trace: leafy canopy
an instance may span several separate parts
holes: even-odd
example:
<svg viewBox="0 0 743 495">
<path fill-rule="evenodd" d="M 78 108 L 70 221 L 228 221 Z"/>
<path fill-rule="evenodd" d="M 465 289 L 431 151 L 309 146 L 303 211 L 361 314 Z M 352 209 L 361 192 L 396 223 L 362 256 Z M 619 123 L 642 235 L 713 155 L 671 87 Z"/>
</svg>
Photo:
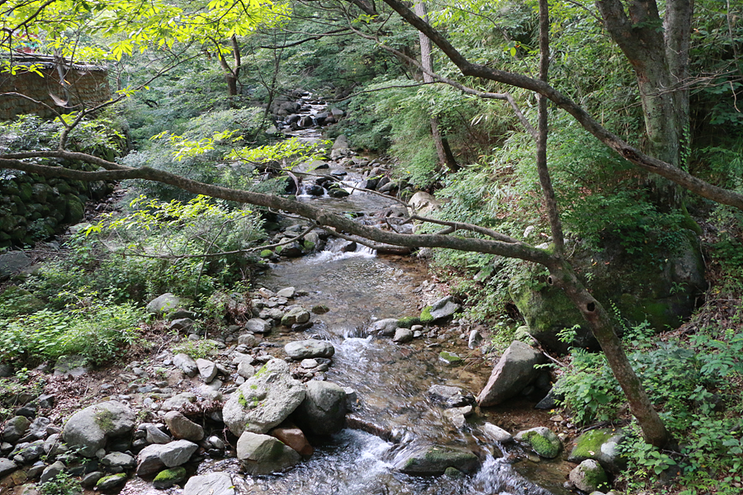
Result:
<svg viewBox="0 0 743 495">
<path fill-rule="evenodd" d="M 10 0 L 2 3 L 0 14 L 0 27 L 3 33 L 0 43 L 2 49 L 9 52 L 26 50 L 61 55 L 71 59 L 100 60 L 119 60 L 126 55 L 132 56 L 135 51 L 143 52 L 150 48 L 172 49 L 176 43 L 214 43 L 235 36 L 245 36 L 260 26 L 275 26 L 288 17 L 290 10 L 286 4 L 274 3 L 269 0 L 219 0 L 187 2 L 160 0 L 117 0 L 113 1 L 91 0 Z"/>
</svg>

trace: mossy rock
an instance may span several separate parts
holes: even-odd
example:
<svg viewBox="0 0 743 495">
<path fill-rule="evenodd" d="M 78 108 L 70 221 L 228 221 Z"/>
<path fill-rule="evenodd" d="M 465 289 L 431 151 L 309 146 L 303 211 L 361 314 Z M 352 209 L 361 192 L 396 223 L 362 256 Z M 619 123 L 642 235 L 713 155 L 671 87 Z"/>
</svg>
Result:
<svg viewBox="0 0 743 495">
<path fill-rule="evenodd" d="M 29 292 L 14 286 L 9 286 L 0 296 L 0 304 L 8 306 L 8 312 L 12 312 L 13 315 L 26 314 L 30 314 L 45 308 L 45 303 Z"/>
<path fill-rule="evenodd" d="M 178 484 L 181 484 L 187 478 L 187 470 L 183 467 L 179 466 L 161 471 L 153 480 L 153 486 L 157 489 L 166 489 Z"/>
<path fill-rule="evenodd" d="M 477 456 L 473 453 L 467 450 L 443 446 L 428 446 L 418 448 L 408 452 L 396 461 L 395 465 L 397 469 L 406 474 L 421 475 L 440 475 L 446 473 L 449 468 L 454 469 L 461 473 L 473 473 L 479 468 L 480 462 Z"/>
<path fill-rule="evenodd" d="M 430 306 L 426 306 L 422 311 L 419 320 L 420 320 L 420 324 L 424 324 L 424 325 L 432 323 L 434 320 L 433 316 L 431 315 L 431 311 L 432 307 Z"/>
<path fill-rule="evenodd" d="M 619 453 L 618 445 L 621 443 L 625 436 L 623 431 L 607 428 L 591 430 L 581 435 L 575 442 L 575 444 L 568 457 L 568 461 L 578 463 L 588 459 L 592 459 L 596 460 L 608 471 L 617 474 L 626 468 L 627 464 L 627 459 Z"/>
<path fill-rule="evenodd" d="M 274 252 L 272 250 L 268 249 L 265 249 L 260 252 L 260 257 L 263 258 L 270 258 L 274 256 Z"/>
<path fill-rule="evenodd" d="M 84 211 L 85 205 L 80 199 L 80 198 L 73 194 L 69 194 L 64 197 L 67 199 L 67 211 L 65 217 L 65 223 L 77 223 L 81 221 L 84 217 Z"/>
<path fill-rule="evenodd" d="M 446 351 L 441 351 L 439 355 L 439 359 L 447 363 L 448 365 L 455 366 L 459 365 L 463 363 L 463 359 L 461 357 L 454 353 Z"/>
<path fill-rule="evenodd" d="M 570 472 L 569 477 L 570 481 L 580 490 L 587 493 L 590 493 L 606 487 L 608 483 L 608 477 L 606 473 L 599 463 L 593 459 L 589 459 L 584 461 Z"/>
<path fill-rule="evenodd" d="M 517 433 L 514 438 L 519 442 L 529 445 L 536 454 L 543 458 L 552 459 L 558 456 L 562 449 L 562 443 L 555 433 L 545 427 L 537 427 Z"/>
<path fill-rule="evenodd" d="M 414 325 L 417 325 L 422 323 L 420 318 L 418 317 L 407 316 L 399 319 L 397 325 L 398 327 L 403 328 L 410 328 Z"/>
<path fill-rule="evenodd" d="M 124 473 L 120 473 L 107 476 L 105 476 L 98 480 L 95 486 L 96 490 L 102 493 L 118 493 L 122 487 L 126 484 L 127 480 L 127 475 Z"/>
<path fill-rule="evenodd" d="M 632 326 L 646 321 L 658 331 L 677 326 L 694 311 L 696 302 L 706 289 L 705 270 L 698 239 L 692 231 L 684 229 L 659 248 L 660 233 L 648 233 L 648 250 L 641 252 L 628 252 L 619 241 L 607 239 L 599 250 L 584 244 L 576 245 L 571 262 L 579 279 L 609 311 L 614 304 L 621 317 Z M 511 279 L 509 287 L 511 297 L 524 318 L 531 334 L 542 344 L 557 352 L 567 352 L 570 346 L 598 349 L 598 344 L 585 323 L 580 312 L 561 290 L 546 283 L 548 273 L 543 267 L 525 265 L 523 271 Z M 579 325 L 574 342 L 561 342 L 557 336 L 561 330 Z"/>
</svg>

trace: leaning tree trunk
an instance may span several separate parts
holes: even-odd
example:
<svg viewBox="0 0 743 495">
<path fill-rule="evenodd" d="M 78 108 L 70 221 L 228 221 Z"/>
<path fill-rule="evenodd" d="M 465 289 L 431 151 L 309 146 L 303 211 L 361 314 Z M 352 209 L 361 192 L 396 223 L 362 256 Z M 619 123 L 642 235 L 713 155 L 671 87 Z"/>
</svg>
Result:
<svg viewBox="0 0 743 495">
<path fill-rule="evenodd" d="M 572 268 L 565 260 L 559 262 L 549 267 L 550 271 L 549 283 L 563 289 L 568 297 L 580 311 L 603 350 L 613 374 L 625 394 L 631 411 L 641 429 L 644 440 L 653 446 L 664 447 L 670 442 L 671 437 L 663 422 L 653 407 L 638 377 L 631 366 L 609 315 L 605 309 L 580 282 Z"/>
<path fill-rule="evenodd" d="M 669 442 L 670 436 L 664 424 L 652 405 L 629 361 L 609 315 L 603 307 L 580 282 L 570 264 L 566 261 L 563 248 L 564 238 L 557 204 L 547 164 L 548 110 L 546 97 L 539 94 L 539 110 L 537 144 L 537 167 L 553 238 L 555 257 L 546 265 L 550 271 L 549 283 L 563 289 L 569 298 L 580 311 L 603 350 L 613 374 L 622 388 L 630 407 L 642 431 L 645 441 L 657 447 L 663 447 Z M 540 80 L 548 83 L 549 55 L 549 18 L 547 0 L 539 0 L 540 22 Z"/>
<path fill-rule="evenodd" d="M 445 138 L 441 135 L 440 128 L 440 124 L 438 119 L 435 115 L 430 118 L 430 124 L 434 143 L 437 153 L 439 163 L 445 165 L 450 171 L 455 172 L 460 168 L 449 148 Z M 433 70 L 431 44 L 430 39 L 424 34 L 419 31 L 419 37 L 421 53 L 421 64 L 423 68 L 423 82 L 430 83 L 434 81 L 432 76 Z M 421 1 L 414 4 L 415 11 L 418 16 L 427 20 L 427 13 L 426 4 Z"/>
</svg>

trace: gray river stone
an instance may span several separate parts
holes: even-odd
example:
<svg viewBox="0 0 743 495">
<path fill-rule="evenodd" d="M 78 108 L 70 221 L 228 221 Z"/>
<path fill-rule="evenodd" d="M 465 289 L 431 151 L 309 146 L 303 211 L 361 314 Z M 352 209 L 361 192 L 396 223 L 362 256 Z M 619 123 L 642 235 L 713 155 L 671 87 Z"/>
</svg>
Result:
<svg viewBox="0 0 743 495">
<path fill-rule="evenodd" d="M 310 339 L 308 340 L 298 341 L 287 343 L 284 348 L 288 356 L 296 360 L 300 360 L 309 358 L 330 357 L 335 353 L 335 348 L 330 342 L 320 340 Z"/>
<path fill-rule="evenodd" d="M 276 294 L 279 297 L 283 297 L 289 299 L 293 298 L 297 290 L 293 287 L 287 287 L 278 291 Z"/>
<path fill-rule="evenodd" d="M 78 447 L 80 454 L 86 457 L 93 457 L 98 450 L 104 447 L 108 438 L 121 436 L 131 432 L 134 427 L 135 415 L 134 411 L 124 404 L 116 401 L 109 401 L 90 406 L 74 414 L 65 424 L 62 435 L 65 442 L 69 447 Z"/>
<path fill-rule="evenodd" d="M 65 467 L 64 463 L 60 461 L 56 461 L 47 467 L 43 470 L 39 480 L 42 484 L 55 478 L 64 471 Z M 0 471 L 0 477 L 4 476 Z"/>
<path fill-rule="evenodd" d="M 478 405 L 484 407 L 497 405 L 517 395 L 537 378 L 539 370 L 535 369 L 535 365 L 544 363 L 544 355 L 527 344 L 520 341 L 513 341 L 494 368 L 486 385 L 477 397 Z"/>
<path fill-rule="evenodd" d="M 480 462 L 477 456 L 469 450 L 460 449 L 443 446 L 428 446 L 408 447 L 394 460 L 394 467 L 404 473 L 414 475 L 443 475 L 447 468 L 455 468 L 465 473 L 473 473 L 479 468 Z"/>
<path fill-rule="evenodd" d="M 212 382 L 216 378 L 218 371 L 216 364 L 212 361 L 200 358 L 196 360 L 196 364 L 201 378 L 207 384 Z"/>
<path fill-rule="evenodd" d="M 252 318 L 245 323 L 245 329 L 249 332 L 260 334 L 270 333 L 272 326 L 270 322 L 265 320 L 261 318 Z"/>
<path fill-rule="evenodd" d="M 406 343 L 412 341 L 414 337 L 412 330 L 407 328 L 397 328 L 395 332 L 393 337 L 393 341 L 399 344 Z"/>
<path fill-rule="evenodd" d="M 369 333 L 376 335 L 385 336 L 390 336 L 394 335 L 396 330 L 398 326 L 398 319 L 390 318 L 386 319 L 382 319 L 372 323 L 369 328 Z"/>
<path fill-rule="evenodd" d="M 432 321 L 435 321 L 443 319 L 453 315 L 457 311 L 462 307 L 459 304 L 455 303 L 452 296 L 447 296 L 435 302 L 431 307 L 430 312 Z"/>
<path fill-rule="evenodd" d="M 166 444 L 155 444 L 149 445 L 140 451 L 137 457 L 137 469 L 136 474 L 141 477 L 151 476 L 158 472 L 165 467 L 174 467 L 179 466 L 188 461 L 193 454 L 198 449 L 198 445 L 187 440 L 179 440 Z"/>
<path fill-rule="evenodd" d="M 428 394 L 434 401 L 443 404 L 445 407 L 450 408 L 461 407 L 475 404 L 475 398 L 471 393 L 461 388 L 452 386 L 440 385 L 436 384 L 429 387 Z"/>
<path fill-rule="evenodd" d="M 310 319 L 310 314 L 307 310 L 300 306 L 295 306 L 288 308 L 288 310 L 281 319 L 281 324 L 285 326 L 291 327 L 292 325 L 297 324 L 307 323 Z"/>
<path fill-rule="evenodd" d="M 171 312 L 176 309 L 181 305 L 181 299 L 177 296 L 171 293 L 166 293 L 159 296 L 147 304 L 146 309 L 147 312 L 155 314 L 159 316 Z"/>
<path fill-rule="evenodd" d="M 239 436 L 246 431 L 257 433 L 265 433 L 285 420 L 302 402 L 306 395 L 305 385 L 291 377 L 289 366 L 284 360 L 272 359 L 230 395 L 222 410 L 223 419 L 228 428 L 234 435 Z"/>
<path fill-rule="evenodd" d="M 162 405 L 160 409 L 163 411 L 177 410 L 180 409 L 188 404 L 193 403 L 196 399 L 196 395 L 191 392 L 183 392 L 165 400 Z"/>
<path fill-rule="evenodd" d="M 19 467 L 16 463 L 9 459 L 5 458 L 0 458 L 0 478 L 1 478 L 15 471 Z"/>
<path fill-rule="evenodd" d="M 157 425 L 153 424 L 148 424 L 145 426 L 146 434 L 146 438 L 148 443 L 153 444 L 166 444 L 172 441 L 172 438 L 166 433 L 160 429 Z"/>
<path fill-rule="evenodd" d="M 282 471 L 298 463 L 301 459 L 301 455 L 293 449 L 274 437 L 267 435 L 251 433 L 246 431 L 240 437 L 237 443 L 237 457 L 241 461 L 243 468 L 247 473 L 255 475 L 268 474 Z"/>
<path fill-rule="evenodd" d="M 135 458 L 128 454 L 121 452 L 111 452 L 101 459 L 101 464 L 109 468 L 113 472 L 120 472 L 124 470 L 132 469 L 137 466 Z"/>
<path fill-rule="evenodd" d="M 307 392 L 306 397 L 293 416 L 294 420 L 303 431 L 308 431 L 316 435 L 328 435 L 339 432 L 344 427 L 346 410 L 346 393 L 344 389 L 335 383 L 313 380 L 306 383 Z"/>
<path fill-rule="evenodd" d="M 183 491 L 183 495 L 203 495 L 207 494 L 214 495 L 235 495 L 235 487 L 229 474 L 222 472 L 215 472 L 209 474 L 191 477 L 186 484 Z"/>
<path fill-rule="evenodd" d="M 190 420 L 181 413 L 177 411 L 171 411 L 165 414 L 164 420 L 175 439 L 184 439 L 196 442 L 201 441 L 204 437 L 204 431 L 203 427 Z"/>
<path fill-rule="evenodd" d="M 513 442 L 513 437 L 510 433 L 503 429 L 497 426 L 490 423 L 486 422 L 482 428 L 483 433 L 496 442 L 503 444 Z"/>
<path fill-rule="evenodd" d="M 188 376 L 191 377 L 195 376 L 198 372 L 198 367 L 196 362 L 188 355 L 184 353 L 180 353 L 175 355 L 173 359 L 173 364 L 182 371 Z"/>
<path fill-rule="evenodd" d="M 6 423 L 3 432 L 3 440 L 12 444 L 13 444 L 23 437 L 32 422 L 24 416 L 19 415 L 12 418 Z"/>
</svg>

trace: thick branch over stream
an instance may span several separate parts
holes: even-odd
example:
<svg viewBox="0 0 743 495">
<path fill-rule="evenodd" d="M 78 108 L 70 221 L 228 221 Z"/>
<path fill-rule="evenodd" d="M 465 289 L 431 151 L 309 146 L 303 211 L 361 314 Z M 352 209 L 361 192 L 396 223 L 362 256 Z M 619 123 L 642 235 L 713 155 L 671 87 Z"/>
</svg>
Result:
<svg viewBox="0 0 743 495">
<path fill-rule="evenodd" d="M 359 224 L 350 219 L 298 201 L 278 196 L 228 188 L 199 182 L 170 173 L 146 167 L 138 168 L 130 168 L 75 152 L 76 159 L 92 158 L 85 161 L 99 165 L 104 161 L 108 170 L 98 171 L 82 171 L 31 163 L 17 159 L 0 157 L 0 167 L 34 173 L 47 177 L 61 177 L 84 181 L 140 179 L 153 181 L 171 185 L 190 192 L 227 200 L 287 211 L 311 220 L 321 227 L 330 227 L 342 232 L 361 237 L 380 243 L 409 247 L 435 247 L 466 251 L 474 251 L 521 259 L 547 265 L 554 261 L 553 256 L 548 252 L 521 242 L 506 242 L 498 240 L 431 234 L 404 234 L 386 231 Z M 47 156 L 69 158 L 68 152 L 48 152 Z M 477 226 L 469 226 L 471 230 L 475 230 Z"/>
</svg>

